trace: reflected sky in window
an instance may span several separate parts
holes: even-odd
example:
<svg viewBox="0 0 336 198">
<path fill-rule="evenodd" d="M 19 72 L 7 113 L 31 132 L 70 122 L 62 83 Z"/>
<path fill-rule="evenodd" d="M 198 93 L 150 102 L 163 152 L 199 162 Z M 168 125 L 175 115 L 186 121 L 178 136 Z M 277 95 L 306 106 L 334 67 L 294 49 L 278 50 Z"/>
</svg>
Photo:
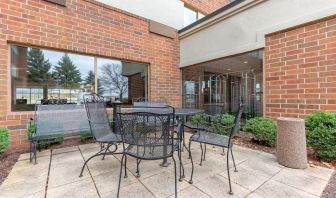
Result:
<svg viewBox="0 0 336 198">
<path fill-rule="evenodd" d="M 94 69 L 92 67 L 94 64 L 94 57 L 93 57 L 82 55 L 68 53 L 68 54 L 72 61 L 80 71 L 83 76 L 82 75 L 82 79 L 84 79 L 89 71 Z M 49 59 L 49 62 L 54 66 L 58 65 L 58 61 L 61 59 L 64 54 L 63 52 L 59 52 L 47 50 L 42 50 L 46 59 Z M 53 71 L 54 71 L 54 67 L 50 70 Z"/>
</svg>

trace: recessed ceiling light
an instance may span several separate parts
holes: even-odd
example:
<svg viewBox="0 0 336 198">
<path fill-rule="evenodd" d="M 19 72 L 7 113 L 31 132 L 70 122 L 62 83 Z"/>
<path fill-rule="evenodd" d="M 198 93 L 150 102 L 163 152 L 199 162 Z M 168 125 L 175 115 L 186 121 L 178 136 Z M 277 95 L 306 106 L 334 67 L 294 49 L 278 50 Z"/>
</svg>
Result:
<svg viewBox="0 0 336 198">
<path fill-rule="evenodd" d="M 242 62 L 246 64 L 249 62 L 247 61 Z"/>
<path fill-rule="evenodd" d="M 229 71 L 231 71 L 231 69 L 226 69 Z"/>
</svg>

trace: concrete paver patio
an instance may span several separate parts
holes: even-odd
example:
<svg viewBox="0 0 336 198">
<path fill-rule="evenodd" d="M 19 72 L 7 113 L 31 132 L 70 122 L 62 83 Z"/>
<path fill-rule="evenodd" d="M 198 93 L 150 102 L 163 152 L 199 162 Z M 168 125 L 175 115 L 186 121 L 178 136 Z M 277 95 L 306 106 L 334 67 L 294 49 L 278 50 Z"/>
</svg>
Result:
<svg viewBox="0 0 336 198">
<path fill-rule="evenodd" d="M 182 155 L 186 176 L 182 182 L 178 182 L 178 197 L 231 197 L 267 198 L 276 197 L 296 197 L 319 197 L 332 174 L 333 170 L 320 167 L 314 168 L 310 167 L 304 170 L 289 169 L 278 164 L 274 155 L 237 146 L 233 148 L 237 165 L 238 172 L 231 171 L 234 195 L 228 195 L 228 184 L 225 159 L 221 149 L 208 147 L 207 157 L 203 165 L 199 167 L 200 153 L 199 145 L 193 144 L 192 150 L 195 168 L 193 185 L 187 182 L 190 176 L 191 164 L 186 151 Z M 108 156 L 102 161 L 100 156 L 92 160 L 85 169 L 82 177 L 78 177 L 84 161 L 99 149 L 97 144 L 88 144 L 84 145 L 53 150 L 46 150 L 38 154 L 38 165 L 29 164 L 29 154 L 22 154 L 7 178 L 0 187 L 0 197 L 8 198 L 13 197 L 88 197 L 115 197 L 118 183 L 118 176 L 120 168 L 120 155 Z M 174 197 L 174 169 L 172 165 L 166 168 L 159 166 L 160 161 L 142 161 L 140 167 L 141 178 L 135 178 L 136 165 L 134 158 L 128 158 L 128 178 L 122 178 L 121 187 L 121 197 Z"/>
</svg>

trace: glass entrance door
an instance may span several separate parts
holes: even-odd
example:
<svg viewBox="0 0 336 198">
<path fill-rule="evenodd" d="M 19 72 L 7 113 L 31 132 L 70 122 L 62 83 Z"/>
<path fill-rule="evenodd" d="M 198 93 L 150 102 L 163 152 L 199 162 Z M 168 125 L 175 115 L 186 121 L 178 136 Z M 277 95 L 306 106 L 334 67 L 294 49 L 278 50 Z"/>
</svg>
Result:
<svg viewBox="0 0 336 198">
<path fill-rule="evenodd" d="M 240 103 L 244 103 L 246 106 L 244 114 L 245 117 L 251 117 L 262 116 L 262 99 L 263 95 L 262 90 L 262 79 L 263 75 L 262 66 L 262 60 L 258 53 L 254 52 L 211 62 L 203 65 L 188 67 L 183 69 L 183 78 L 184 86 L 183 97 L 183 107 L 194 108 L 202 108 L 211 114 L 216 114 L 224 112 L 231 113 L 235 113 L 238 109 Z"/>
</svg>

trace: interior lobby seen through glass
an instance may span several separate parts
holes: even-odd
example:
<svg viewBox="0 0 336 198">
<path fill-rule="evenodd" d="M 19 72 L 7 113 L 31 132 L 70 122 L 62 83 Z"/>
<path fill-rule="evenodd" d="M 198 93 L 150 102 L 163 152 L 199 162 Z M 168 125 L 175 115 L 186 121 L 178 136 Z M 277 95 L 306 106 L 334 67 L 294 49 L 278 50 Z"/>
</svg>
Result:
<svg viewBox="0 0 336 198">
<path fill-rule="evenodd" d="M 251 117 L 262 116 L 263 112 L 263 66 L 262 51 L 259 50 L 217 60 L 188 67 L 182 69 L 183 73 L 183 106 L 189 108 L 200 108 L 205 109 L 208 113 L 212 114 L 225 112 L 229 113 L 233 113 L 237 111 L 240 103 L 245 103 L 246 107 L 244 113 L 244 117 Z"/>
</svg>

